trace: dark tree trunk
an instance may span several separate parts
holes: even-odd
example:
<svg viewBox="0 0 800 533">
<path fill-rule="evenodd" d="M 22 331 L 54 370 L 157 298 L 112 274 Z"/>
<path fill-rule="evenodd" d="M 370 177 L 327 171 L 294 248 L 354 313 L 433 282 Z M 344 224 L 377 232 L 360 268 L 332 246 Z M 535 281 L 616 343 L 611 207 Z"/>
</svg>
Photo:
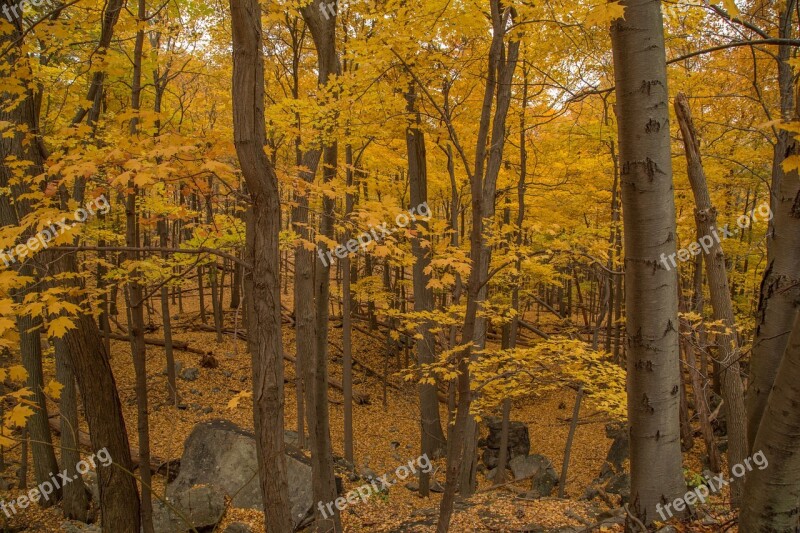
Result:
<svg viewBox="0 0 800 533">
<path fill-rule="evenodd" d="M 252 355 L 254 420 L 260 483 L 265 511 L 265 530 L 284 533 L 293 530 L 289 499 L 284 437 L 284 406 L 279 265 L 279 237 L 281 221 L 277 176 L 264 151 L 266 140 L 264 109 L 264 75 L 262 41 L 261 10 L 257 0 L 231 0 L 231 22 L 233 37 L 233 83 L 234 141 L 241 168 L 251 196 L 252 205 L 247 224 L 247 254 L 252 270 L 246 273 L 246 300 L 249 347 Z"/>
</svg>

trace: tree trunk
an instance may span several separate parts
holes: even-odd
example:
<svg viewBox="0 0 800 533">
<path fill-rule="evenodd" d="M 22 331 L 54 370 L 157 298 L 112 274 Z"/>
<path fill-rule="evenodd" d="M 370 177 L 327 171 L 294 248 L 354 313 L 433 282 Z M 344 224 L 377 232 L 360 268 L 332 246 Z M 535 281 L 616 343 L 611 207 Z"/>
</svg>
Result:
<svg viewBox="0 0 800 533">
<path fill-rule="evenodd" d="M 41 333 L 42 321 L 39 316 L 20 315 L 17 320 L 17 324 L 22 362 L 28 374 L 27 386 L 34 394 L 29 398 L 35 405 L 34 411 L 27 421 L 27 436 L 30 440 L 30 449 L 32 454 L 35 479 L 37 485 L 50 479 L 53 474 L 59 471 L 47 418 L 46 399 L 43 391 L 44 383 L 42 364 Z M 56 490 L 51 499 L 40 499 L 40 505 L 48 508 L 60 499 L 60 490 Z M 32 269 L 26 266 L 21 269 L 21 275 L 32 275 Z M 18 299 L 21 303 L 22 293 Z"/>
<path fill-rule="evenodd" d="M 345 459 L 354 466 L 353 420 L 352 354 L 352 315 L 351 269 L 349 253 L 341 262 L 342 274 L 342 319 L 343 383 L 344 405 L 343 421 L 344 429 L 344 451 Z M 344 218 L 347 223 L 353 208 L 353 196 L 349 191 L 353 182 L 353 159 L 352 146 L 348 144 L 346 148 L 346 185 L 349 190 L 345 194 L 345 206 Z M 343 233 L 343 241 L 348 242 L 351 236 L 349 228 Z"/>
<path fill-rule="evenodd" d="M 247 254 L 252 269 L 245 274 L 248 287 L 246 292 L 249 347 L 252 355 L 254 420 L 260 483 L 265 512 L 265 530 L 277 533 L 293 531 L 288 490 L 284 435 L 284 406 L 279 263 L 279 236 L 281 221 L 277 176 L 264 151 L 266 140 L 264 109 L 264 82 L 261 15 L 260 5 L 257 0 L 231 0 L 231 23 L 233 38 L 233 85 L 234 141 L 242 172 L 250 192 L 252 205 L 247 224 Z"/>
<path fill-rule="evenodd" d="M 165 355 L 167 370 L 167 391 L 169 402 L 176 407 L 178 403 L 178 393 L 176 377 L 171 326 L 170 308 L 168 297 L 168 289 L 166 285 L 162 285 L 160 292 L 162 318 L 164 333 L 164 341 Z M 160 243 L 162 247 L 167 247 L 168 231 L 166 218 L 159 221 L 158 226 L 160 237 Z M 166 260 L 169 255 L 165 251 L 162 257 Z"/>
<path fill-rule="evenodd" d="M 634 514 L 647 525 L 657 518 L 656 505 L 674 500 L 685 493 L 679 430 L 679 380 L 677 270 L 667 270 L 660 262 L 660 257 L 676 251 L 676 230 L 670 147 L 666 64 L 660 0 L 624 0 L 625 18 L 614 20 L 611 31 L 616 84 L 621 186 L 624 225 L 628 396 L 628 416 L 631 451 L 631 507 Z"/>
<path fill-rule="evenodd" d="M 458 399 L 455 424 L 448 440 L 448 448 L 445 491 L 442 498 L 437 526 L 437 533 L 448 532 L 456 490 L 460 488 L 462 495 L 470 495 L 474 489 L 475 477 L 476 423 L 470 412 L 471 400 L 471 381 L 469 366 L 472 356 L 472 345 L 479 349 L 485 344 L 486 320 L 478 315 L 478 311 L 486 299 L 491 249 L 484 238 L 483 221 L 494 217 L 496 186 L 504 145 L 505 121 L 510 103 L 511 84 L 519 50 L 519 41 L 511 40 L 506 49 L 505 32 L 512 11 L 501 6 L 499 0 L 490 0 L 493 34 L 489 58 L 488 72 L 478 133 L 474 171 L 471 177 L 472 212 L 471 247 L 470 255 L 472 263 L 468 284 L 468 295 L 464 326 L 462 333 L 462 343 L 469 346 L 457 355 L 458 381 Z M 485 162 L 492 107 L 496 91 L 497 107 L 492 127 L 488 163 Z"/>
<path fill-rule="evenodd" d="M 753 460 L 761 459 L 761 464 L 748 473 L 739 527 L 740 531 L 750 533 L 792 533 L 800 530 L 800 504 L 800 483 L 800 441 L 796 438 L 800 431 L 800 411 L 796 408 L 800 400 L 800 313 L 796 312 L 793 328 L 762 418 L 753 449 Z"/>
<path fill-rule="evenodd" d="M 711 202 L 699 148 L 699 144 L 687 98 L 682 92 L 675 97 L 674 106 L 682 134 L 687 160 L 687 169 L 696 204 L 695 217 L 702 251 L 708 253 L 705 262 L 714 320 L 722 323 L 716 334 L 717 344 L 719 348 L 719 361 L 721 390 L 727 415 L 726 420 L 728 435 L 728 468 L 742 463 L 748 455 L 743 383 L 741 379 L 739 363 L 740 351 L 734 313 L 728 281 L 725 257 L 720 241 L 716 237 L 716 210 Z M 731 503 L 734 508 L 739 506 L 744 486 L 744 479 L 735 477 L 731 487 Z"/>
<path fill-rule="evenodd" d="M 800 181 L 797 170 L 785 174 L 780 170 L 782 177 L 773 191 L 771 208 L 774 216 L 771 222 L 771 232 L 767 237 L 767 263 L 761 284 L 756 324 L 755 338 L 753 343 L 747 399 L 748 441 L 752 450 L 761 420 L 788 338 L 793 316 L 800 308 L 800 276 L 798 268 L 800 261 Z M 793 135 L 785 145 L 785 150 L 774 164 L 779 166 L 787 157 L 800 154 L 800 141 Z M 800 104 L 795 118 L 800 120 Z"/>
<path fill-rule="evenodd" d="M 327 348 L 329 316 L 330 264 L 321 258 L 327 248 L 323 245 L 320 249 L 320 260 L 316 262 L 314 275 L 315 331 L 314 341 L 313 380 L 305 385 L 313 388 L 313 402 L 307 406 L 308 412 L 314 411 L 313 417 L 309 416 L 309 423 L 312 442 L 312 477 L 314 500 L 323 502 L 334 501 L 337 496 L 333 467 L 327 391 L 328 387 Z M 340 75 L 341 69 L 336 49 L 336 16 L 322 17 L 323 0 L 316 0 L 301 9 L 302 16 L 311 33 L 318 56 L 318 83 L 321 87 L 328 83 L 330 77 Z M 323 162 L 322 179 L 324 183 L 330 182 L 336 175 L 338 150 L 336 141 L 328 140 L 323 150 Z M 319 223 L 319 233 L 329 239 L 333 238 L 333 221 L 335 201 L 327 195 L 322 196 L 322 210 Z M 341 531 L 341 520 L 337 509 L 328 520 L 317 520 L 317 531 Z M 333 130 L 329 129 L 325 133 L 328 139 L 335 138 Z M 315 513 L 320 514 L 316 506 Z"/>
<path fill-rule="evenodd" d="M 416 92 L 412 83 L 406 96 L 409 121 L 406 131 L 406 142 L 408 157 L 408 172 L 410 192 L 410 208 L 417 210 L 419 205 L 427 205 L 427 164 L 425 140 L 419 113 L 416 107 Z M 423 239 L 430 242 L 427 220 L 420 218 L 412 222 L 412 228 L 416 231 L 412 243 L 412 253 L 415 259 L 413 269 L 414 312 L 418 313 L 433 312 L 433 293 L 428 287 L 430 276 L 426 271 L 430 264 L 430 245 L 425 249 L 422 243 Z M 418 384 L 421 420 L 421 454 L 427 454 L 431 459 L 441 456 L 446 448 L 445 436 L 442 430 L 438 402 L 436 384 Z M 432 322 L 424 319 L 417 328 L 417 332 L 420 337 L 416 342 L 417 359 L 419 365 L 429 364 L 435 361 L 435 341 L 431 330 Z"/>
<path fill-rule="evenodd" d="M 63 351 L 63 344 L 56 339 L 56 379 L 63 387 L 61 391 L 59 406 L 61 418 L 61 464 L 73 482 L 65 484 L 62 488 L 63 494 L 62 507 L 65 518 L 86 522 L 88 513 L 88 499 L 86 486 L 76 466 L 80 460 L 78 431 L 79 426 L 75 378 L 66 355 Z"/>
<path fill-rule="evenodd" d="M 103 533 L 139 533 L 139 498 L 134 479 L 129 474 L 132 470 L 127 435 L 116 387 L 106 351 L 94 319 L 85 313 L 74 318 L 74 328 L 67 331 L 62 338 L 84 402 L 84 411 L 95 450 L 107 449 L 115 463 L 109 467 L 98 466 Z M 36 175 L 42 173 L 42 158 L 38 150 L 31 150 L 39 144 L 25 142 L 22 134 L 0 139 L 0 158 L 4 159 L 11 153 L 21 160 L 28 160 L 34 163 L 30 171 Z M 0 119 L 24 126 L 31 132 L 37 133 L 32 94 L 20 101 L 15 109 L 0 112 Z M 12 209 L 10 197 L 20 198 L 23 190 L 15 190 L 13 195 L 0 195 L 0 222 L 4 225 L 17 224 L 16 216 L 28 214 L 31 208 L 23 201 L 16 201 Z M 21 55 L 20 48 L 23 44 L 22 29 L 16 21 L 14 31 L 6 34 L 15 44 L 3 60 L 12 62 Z M 110 30 L 105 29 L 109 17 L 115 20 L 117 14 L 112 7 L 120 8 L 113 1 L 107 7 L 101 43 Z M 9 187 L 10 175 L 6 166 L 0 164 L 0 187 Z M 54 274 L 63 272 L 63 264 L 46 256 L 44 263 L 50 265 Z M 10 0 L 0 0 L 1 4 L 10 5 Z M 6 46 L 6 40 L 0 37 L 0 45 Z"/>
</svg>

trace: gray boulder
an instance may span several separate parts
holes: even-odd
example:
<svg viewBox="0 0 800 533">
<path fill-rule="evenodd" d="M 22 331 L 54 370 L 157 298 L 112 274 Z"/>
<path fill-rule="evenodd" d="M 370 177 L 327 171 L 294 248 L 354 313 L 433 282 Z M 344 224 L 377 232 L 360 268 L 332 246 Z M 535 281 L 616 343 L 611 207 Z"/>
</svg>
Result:
<svg viewBox="0 0 800 533">
<path fill-rule="evenodd" d="M 252 529 L 246 524 L 239 522 L 233 522 L 228 525 L 222 533 L 254 533 Z"/>
<path fill-rule="evenodd" d="M 558 481 L 558 477 L 553 466 L 551 461 L 543 455 L 536 454 L 532 455 L 515 457 L 509 462 L 509 466 L 512 471 L 515 480 L 532 479 L 531 491 L 528 493 L 528 497 L 538 498 L 548 496 L 552 494 L 554 488 Z"/>
<path fill-rule="evenodd" d="M 199 485 L 215 487 L 218 493 L 232 498 L 232 507 L 263 510 L 257 465 L 255 438 L 253 434 L 242 429 L 229 421 L 217 419 L 196 425 L 185 443 L 178 476 L 167 487 L 167 497 L 173 499 Z M 292 517 L 295 528 L 306 523 L 313 505 L 313 499 L 310 463 L 298 448 L 287 445 L 287 473 Z"/>
<path fill-rule="evenodd" d="M 191 368 L 187 368 L 183 370 L 180 374 L 180 378 L 186 381 L 196 381 L 199 377 L 199 369 L 192 367 Z"/>
<path fill-rule="evenodd" d="M 502 426 L 502 419 L 498 417 L 490 417 L 486 417 L 486 425 L 488 430 L 488 434 L 486 438 L 479 441 L 479 446 L 484 448 L 482 456 L 482 462 L 487 468 L 492 469 L 497 466 L 501 444 Z M 529 432 L 527 427 L 524 423 L 517 421 L 510 421 L 509 426 L 508 449 L 507 456 L 509 460 L 515 457 L 527 455 L 530 451 L 530 445 Z"/>
<path fill-rule="evenodd" d="M 182 533 L 196 529 L 200 529 L 215 526 L 221 519 L 225 511 L 224 494 L 214 486 L 203 485 L 193 487 L 176 495 L 172 498 L 168 497 L 166 503 L 155 498 L 153 502 L 153 522 L 156 533 Z"/>
</svg>

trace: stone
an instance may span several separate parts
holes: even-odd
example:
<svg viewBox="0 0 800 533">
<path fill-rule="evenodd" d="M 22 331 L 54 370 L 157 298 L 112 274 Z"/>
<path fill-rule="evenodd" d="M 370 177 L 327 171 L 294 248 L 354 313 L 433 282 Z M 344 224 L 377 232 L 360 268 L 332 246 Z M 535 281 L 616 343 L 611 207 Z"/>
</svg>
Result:
<svg viewBox="0 0 800 533">
<path fill-rule="evenodd" d="M 629 438 L 627 425 L 619 423 L 610 423 L 605 426 L 606 437 L 612 439 L 612 443 L 600 472 L 598 479 L 600 481 L 604 481 L 616 474 L 624 472 L 623 463 L 629 458 Z"/>
<path fill-rule="evenodd" d="M 479 440 L 479 446 L 483 447 L 482 462 L 487 468 L 491 469 L 497 466 L 501 441 L 502 425 L 502 419 L 498 417 L 487 417 L 486 422 L 488 433 L 487 438 Z M 530 452 L 530 442 L 528 428 L 524 423 L 516 421 L 509 421 L 508 450 L 508 460 L 518 456 L 527 456 Z"/>
<path fill-rule="evenodd" d="M 173 495 L 171 498 L 168 493 L 167 503 L 155 498 L 153 504 L 153 520 L 156 533 L 183 533 L 187 531 L 217 526 L 225 511 L 224 494 L 216 487 L 212 485 L 199 485 Z"/>
<path fill-rule="evenodd" d="M 253 434 L 244 430 L 227 420 L 218 419 L 197 424 L 185 442 L 180 471 L 175 480 L 167 486 L 166 495 L 172 499 L 198 485 L 214 486 L 219 494 L 231 497 L 233 507 L 263 510 L 257 465 L 255 439 Z M 310 461 L 295 447 L 287 444 L 287 472 L 292 519 L 296 528 L 306 523 L 310 518 L 313 501 Z"/>
<path fill-rule="evenodd" d="M 630 498 L 630 478 L 629 474 L 622 472 L 624 473 L 617 474 L 610 478 L 606 483 L 604 487 L 605 492 L 612 494 L 616 494 L 620 496 L 622 505 L 629 502 Z"/>
<path fill-rule="evenodd" d="M 535 455 L 521 456 L 516 457 L 509 462 L 515 480 L 532 479 L 531 491 L 529 497 L 539 498 L 549 496 L 552 494 L 554 488 L 558 482 L 558 477 L 553 466 L 551 461 L 542 455 L 534 454 Z"/>
<path fill-rule="evenodd" d="M 224 529 L 223 533 L 254 533 L 252 529 L 248 525 L 241 522 L 232 522 Z"/>
<path fill-rule="evenodd" d="M 90 469 L 87 473 L 82 475 L 85 485 L 89 489 L 92 501 L 99 504 L 100 498 L 98 481 L 96 472 Z"/>
<path fill-rule="evenodd" d="M 192 367 L 191 368 L 187 368 L 183 370 L 180 374 L 180 378 L 186 381 L 196 381 L 199 377 L 199 369 Z"/>
<path fill-rule="evenodd" d="M 95 524 L 88 524 L 77 522 L 64 521 L 61 525 L 61 530 L 67 533 L 101 533 L 101 529 L 99 525 Z"/>
</svg>

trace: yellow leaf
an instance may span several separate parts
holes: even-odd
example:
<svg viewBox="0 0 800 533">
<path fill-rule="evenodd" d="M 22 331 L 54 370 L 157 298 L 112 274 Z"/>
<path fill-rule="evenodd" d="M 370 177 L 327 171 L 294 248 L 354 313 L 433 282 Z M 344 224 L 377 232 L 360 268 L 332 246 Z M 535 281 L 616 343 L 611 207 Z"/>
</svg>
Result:
<svg viewBox="0 0 800 533">
<path fill-rule="evenodd" d="M 252 392 L 248 391 L 241 391 L 231 398 L 228 403 L 227 406 L 228 409 L 234 409 L 238 407 L 239 403 L 242 399 L 252 397 Z"/>
<path fill-rule="evenodd" d="M 739 17 L 740 13 L 739 9 L 734 0 L 723 0 L 722 2 L 724 7 L 731 17 Z"/>
<path fill-rule="evenodd" d="M 64 386 L 55 380 L 50 380 L 43 390 L 46 396 L 56 400 L 60 399 L 62 388 L 63 390 Z"/>
<path fill-rule="evenodd" d="M 28 374 L 25 368 L 22 366 L 16 365 L 18 366 L 13 366 L 8 369 L 9 373 L 9 376 L 12 381 L 20 382 L 24 382 L 28 378 Z"/>
<path fill-rule="evenodd" d="M 26 423 L 27 419 L 35 413 L 29 406 L 19 404 L 15 406 L 7 416 L 11 424 L 17 427 L 23 427 Z"/>
<path fill-rule="evenodd" d="M 10 447 L 16 443 L 13 439 L 7 436 L 10 432 L 9 428 L 3 426 L 0 430 L 0 446 L 6 447 Z"/>
<path fill-rule="evenodd" d="M 59 317 L 49 322 L 48 327 L 47 333 L 49 337 L 61 338 L 65 334 L 67 330 L 72 329 L 74 326 L 73 322 L 67 317 Z"/>
<path fill-rule="evenodd" d="M 783 170 L 787 173 L 794 171 L 800 170 L 800 155 L 791 155 L 785 159 L 782 163 Z"/>
</svg>

